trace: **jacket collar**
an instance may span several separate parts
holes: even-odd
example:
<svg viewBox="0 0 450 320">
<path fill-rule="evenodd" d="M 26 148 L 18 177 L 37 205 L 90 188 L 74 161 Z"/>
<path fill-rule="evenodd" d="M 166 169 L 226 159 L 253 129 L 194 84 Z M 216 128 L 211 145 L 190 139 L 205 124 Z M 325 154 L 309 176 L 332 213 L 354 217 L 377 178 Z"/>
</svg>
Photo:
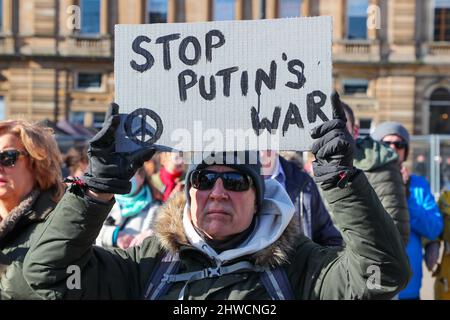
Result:
<svg viewBox="0 0 450 320">
<path fill-rule="evenodd" d="M 31 224 L 43 221 L 54 208 L 56 204 L 51 198 L 51 192 L 48 190 L 44 192 L 40 192 L 39 190 L 33 190 L 18 206 L 14 208 L 6 218 L 0 222 L 0 242 L 1 242 L 14 231 L 15 232 Z"/>
<path fill-rule="evenodd" d="M 184 193 L 180 192 L 169 200 L 161 209 L 155 224 L 155 234 L 163 248 L 173 254 L 189 247 L 193 247 L 189 242 L 184 230 L 183 221 L 183 213 L 186 202 Z M 288 225 L 279 239 L 264 249 L 250 256 L 248 259 L 256 265 L 264 267 L 277 267 L 284 263 L 289 261 L 288 258 L 291 252 L 295 249 L 296 241 L 299 236 L 299 229 L 297 219 L 291 219 Z"/>
</svg>

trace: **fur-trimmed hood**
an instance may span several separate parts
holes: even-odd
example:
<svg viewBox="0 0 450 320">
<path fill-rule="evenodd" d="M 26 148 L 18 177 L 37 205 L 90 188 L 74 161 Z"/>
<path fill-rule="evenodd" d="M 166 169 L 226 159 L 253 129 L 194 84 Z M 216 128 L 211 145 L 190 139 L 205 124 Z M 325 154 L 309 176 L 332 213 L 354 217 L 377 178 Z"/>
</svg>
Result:
<svg viewBox="0 0 450 320">
<path fill-rule="evenodd" d="M 178 252 L 181 246 L 192 246 L 208 255 L 219 263 L 233 260 L 243 256 L 251 256 L 252 262 L 256 265 L 264 267 L 275 267 L 287 262 L 290 252 L 294 250 L 295 244 L 300 232 L 298 219 L 294 218 L 294 207 L 288 195 L 282 186 L 275 180 L 269 178 L 266 182 L 266 190 L 262 209 L 258 212 L 255 229 L 246 241 L 237 248 L 225 251 L 219 254 L 210 249 L 205 251 L 205 244 L 199 235 L 194 231 L 189 216 L 189 207 L 187 207 L 184 193 L 179 193 L 173 197 L 161 208 L 155 226 L 155 234 L 164 249 L 172 253 Z"/>
<path fill-rule="evenodd" d="M 45 220 L 46 216 L 53 210 L 56 204 L 51 198 L 51 191 L 46 191 L 42 192 L 38 190 L 33 190 L 30 194 L 23 199 L 18 206 L 13 209 L 4 220 L 0 221 L 0 245 L 9 238 L 14 237 L 15 232 L 20 232 L 21 228 L 25 227 L 31 223 L 39 222 Z"/>
</svg>

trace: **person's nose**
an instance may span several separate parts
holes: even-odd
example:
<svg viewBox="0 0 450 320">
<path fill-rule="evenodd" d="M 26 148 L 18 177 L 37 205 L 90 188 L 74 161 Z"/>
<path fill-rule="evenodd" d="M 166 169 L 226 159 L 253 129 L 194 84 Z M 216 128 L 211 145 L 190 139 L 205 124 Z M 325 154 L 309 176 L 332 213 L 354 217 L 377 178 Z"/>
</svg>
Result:
<svg viewBox="0 0 450 320">
<path fill-rule="evenodd" d="M 218 178 L 215 183 L 210 193 L 210 198 L 216 200 L 224 200 L 228 199 L 228 194 L 226 190 L 223 185 L 223 182 L 221 178 Z"/>
</svg>

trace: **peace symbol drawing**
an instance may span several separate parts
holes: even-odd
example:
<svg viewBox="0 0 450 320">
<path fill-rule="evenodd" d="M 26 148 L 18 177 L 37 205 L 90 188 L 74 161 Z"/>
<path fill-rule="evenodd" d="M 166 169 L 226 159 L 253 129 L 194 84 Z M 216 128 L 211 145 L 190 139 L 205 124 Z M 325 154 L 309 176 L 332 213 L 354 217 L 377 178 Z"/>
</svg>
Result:
<svg viewBox="0 0 450 320">
<path fill-rule="evenodd" d="M 157 113 L 149 109 L 144 108 L 140 108 L 135 110 L 127 116 L 124 125 L 124 129 L 127 136 L 135 143 L 141 146 L 149 146 L 153 144 L 160 138 L 163 131 L 163 125 L 161 119 Z M 146 121 L 150 119 L 150 122 Z"/>
</svg>

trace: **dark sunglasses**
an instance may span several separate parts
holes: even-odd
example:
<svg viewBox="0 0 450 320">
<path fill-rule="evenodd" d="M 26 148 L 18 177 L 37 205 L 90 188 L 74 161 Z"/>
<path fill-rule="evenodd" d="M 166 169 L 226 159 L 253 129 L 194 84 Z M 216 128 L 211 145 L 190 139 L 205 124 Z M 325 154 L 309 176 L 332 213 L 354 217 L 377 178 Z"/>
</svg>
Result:
<svg viewBox="0 0 450 320">
<path fill-rule="evenodd" d="M 25 152 L 13 149 L 10 150 L 0 151 L 0 165 L 6 167 L 14 167 L 15 164 L 20 156 L 26 156 L 29 154 Z"/>
<path fill-rule="evenodd" d="M 190 181 L 193 188 L 200 190 L 209 190 L 213 188 L 217 179 L 220 178 L 222 179 L 223 185 L 226 190 L 239 192 L 248 190 L 252 184 L 252 179 L 246 174 L 239 172 L 217 172 L 205 170 L 195 170 L 191 175 Z"/>
<path fill-rule="evenodd" d="M 397 149 L 402 149 L 406 148 L 408 144 L 404 141 L 382 141 L 383 145 L 388 146 L 394 145 Z"/>
</svg>

